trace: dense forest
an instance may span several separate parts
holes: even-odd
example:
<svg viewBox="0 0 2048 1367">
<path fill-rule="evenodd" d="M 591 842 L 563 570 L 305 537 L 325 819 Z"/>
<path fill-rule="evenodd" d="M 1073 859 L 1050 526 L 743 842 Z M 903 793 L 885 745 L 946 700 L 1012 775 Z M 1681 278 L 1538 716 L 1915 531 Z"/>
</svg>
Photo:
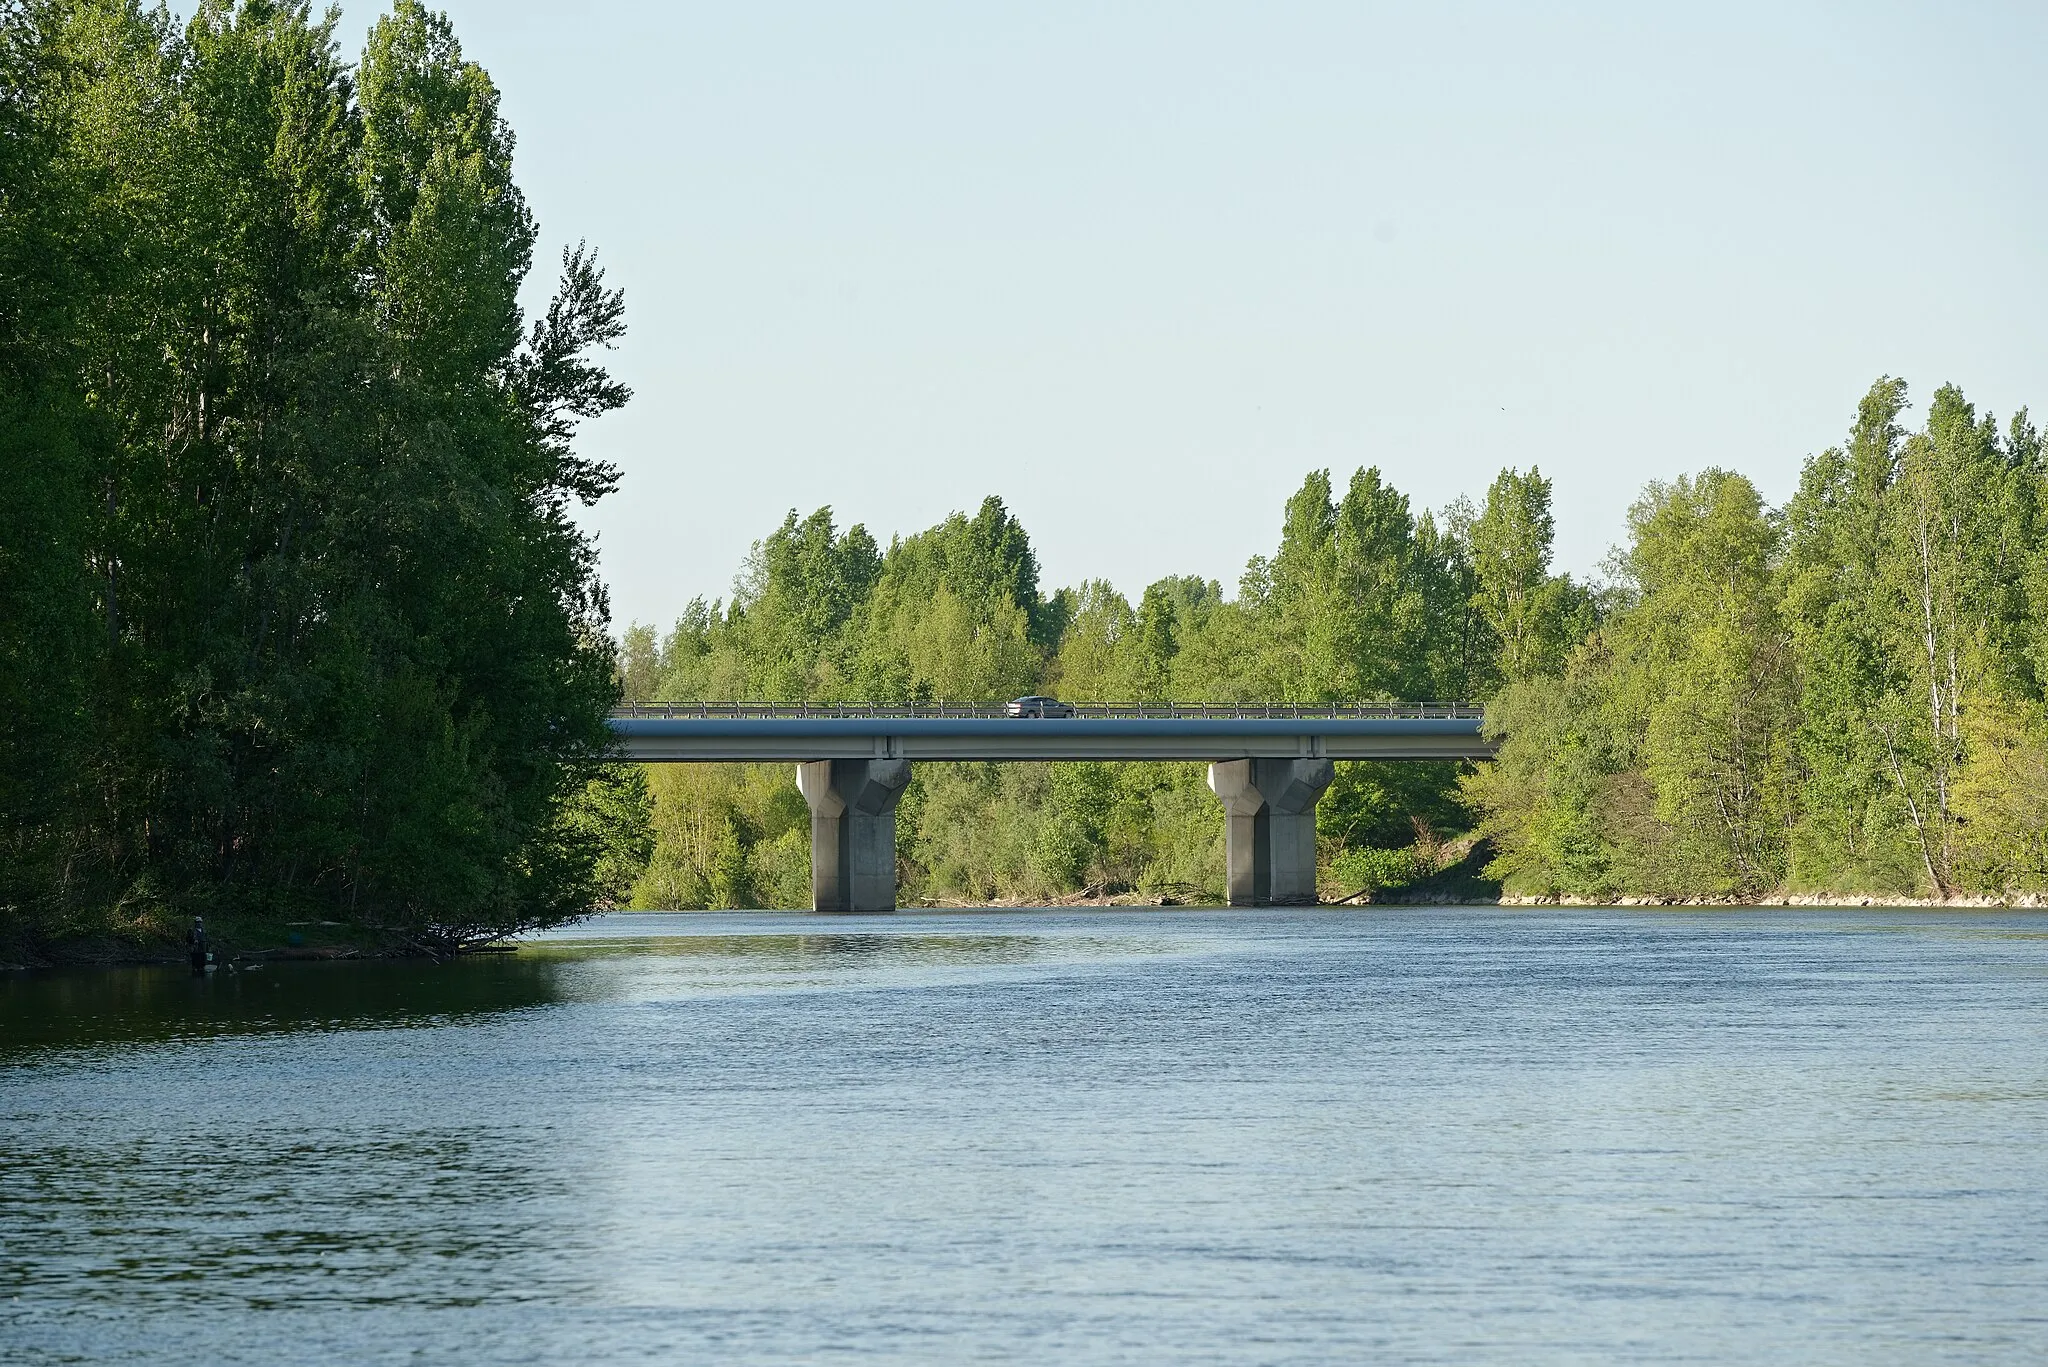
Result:
<svg viewBox="0 0 2048 1367">
<path fill-rule="evenodd" d="M 401 0 L 351 66 L 305 4 L 207 0 L 187 25 L 121 0 L 0 0 L 0 939 L 7 958 L 64 940 L 174 937 L 198 911 L 231 925 L 344 923 L 394 946 L 446 947 L 582 913 L 603 893 L 607 852 L 633 840 L 635 789 L 604 766 L 605 714 L 618 689 L 605 598 L 571 506 L 606 494 L 617 474 L 574 454 L 575 427 L 628 397 L 585 357 L 622 334 L 621 302 L 585 250 L 567 253 L 555 299 L 530 325 L 518 306 L 537 230 L 511 174 L 513 143 L 488 76 L 464 58 L 446 19 Z"/>
<path fill-rule="evenodd" d="M 2023 897 L 2048 891 L 2048 559 L 2043 556 L 2048 475 L 2040 439 L 2023 412 L 2002 429 L 1950 387 L 1935 392 L 1920 432 L 1905 431 L 1906 385 L 1887 377 L 1864 397 L 1846 443 L 1810 459 L 1791 503 L 1772 510 L 1746 477 L 1719 469 L 1645 488 L 1598 583 L 1553 573 L 1551 487 L 1537 471 L 1504 470 L 1481 501 L 1418 513 L 1377 468 L 1358 470 L 1340 492 L 1319 472 L 1285 503 L 1277 551 L 1248 564 L 1232 596 L 1202 577 L 1162 578 L 1133 604 L 1105 582 L 1045 593 L 1027 535 L 998 499 L 883 548 L 864 527 L 836 528 L 829 508 L 787 520 L 756 545 L 727 601 L 695 601 L 667 635 L 636 625 L 620 643 L 625 693 L 638 700 L 983 701 L 1042 691 L 1075 701 L 1483 700 L 1501 755 L 1492 765 L 1346 763 L 1318 811 L 1326 894 L 1428 884 L 1461 857 L 1512 894 L 1539 897 L 1757 898 L 1776 893 Z M 906 899 L 1051 898 L 1081 890 L 1219 896 L 1222 821 L 1197 764 L 920 764 L 899 811 L 899 859 Z M 668 766 L 649 770 L 654 845 L 633 897 L 644 906 L 803 905 L 807 889 L 807 812 L 784 766 Z"/>
</svg>

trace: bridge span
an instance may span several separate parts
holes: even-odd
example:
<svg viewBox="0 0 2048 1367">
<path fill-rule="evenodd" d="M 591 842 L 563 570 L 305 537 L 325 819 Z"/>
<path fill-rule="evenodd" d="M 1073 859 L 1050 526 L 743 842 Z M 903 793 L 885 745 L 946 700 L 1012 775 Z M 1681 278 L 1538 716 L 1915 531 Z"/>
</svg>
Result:
<svg viewBox="0 0 2048 1367">
<path fill-rule="evenodd" d="M 817 911 L 882 911 L 895 909 L 895 807 L 915 760 L 1030 761 L 1075 760 L 1209 761 L 1209 784 L 1225 811 L 1228 901 L 1233 906 L 1315 902 L 1315 809 L 1339 759 L 1446 760 L 1491 758 L 1494 746 L 1481 732 L 1481 711 L 1463 704 L 1307 705 L 1078 705 L 1068 717 L 1007 717 L 998 709 L 946 705 L 898 707 L 659 702 L 617 709 L 610 718 L 620 758 L 643 762 L 789 761 L 811 810 L 813 905 Z"/>
</svg>

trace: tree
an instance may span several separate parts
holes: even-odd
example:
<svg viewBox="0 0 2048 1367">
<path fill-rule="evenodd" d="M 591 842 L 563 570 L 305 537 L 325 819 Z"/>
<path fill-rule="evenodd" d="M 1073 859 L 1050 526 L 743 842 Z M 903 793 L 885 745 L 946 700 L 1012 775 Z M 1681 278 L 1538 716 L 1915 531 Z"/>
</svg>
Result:
<svg viewBox="0 0 2048 1367">
<path fill-rule="evenodd" d="M 516 299 L 530 262 L 534 226 L 511 175 L 512 141 L 488 75 L 464 59 L 447 20 L 407 0 L 377 25 L 354 73 L 303 3 L 203 2 L 185 27 L 113 0 L 0 9 L 0 157 L 7 159 L 0 249 L 31 268 L 8 271 L 0 363 L 15 368 L 0 423 L 17 501 L 0 533 L 0 686 L 30 690 L 23 714 L 66 733 L 38 743 L 86 781 L 51 788 L 0 878 L 40 880 L 36 936 L 104 927 L 117 901 L 148 920 L 202 908 L 259 920 L 313 907 L 415 945 L 449 945 L 575 914 L 590 904 L 598 855 L 576 811 L 602 766 L 615 679 L 593 550 L 567 511 L 610 490 L 616 472 L 576 454 L 575 427 L 628 398 L 587 355 L 619 338 L 623 304 L 585 249 L 568 252 L 556 300 L 528 332 Z M 10 681 L 8 664 L 31 639 L 50 657 L 38 680 Z M 88 889 L 59 866 L 97 869 Z"/>
<path fill-rule="evenodd" d="M 106 226 L 92 211 L 90 179 L 68 158 L 62 112 L 65 94 L 53 52 L 63 44 L 63 13 L 48 3 L 0 5 L 0 943 L 16 943 L 73 917 L 82 901 L 108 890 L 87 872 L 94 867 L 92 703 L 104 666 L 108 636 L 99 619 L 91 562 L 101 470 L 110 437 L 74 381 L 88 300 L 101 288 L 109 254 L 95 242 Z"/>
<path fill-rule="evenodd" d="M 1784 834 L 1792 808 L 1788 782 L 1792 679 L 1772 588 L 1778 534 L 1755 487 L 1740 474 L 1710 468 L 1698 476 L 1651 484 L 1630 511 L 1631 544 L 1623 559 L 1630 602 L 1604 629 L 1613 668 L 1614 707 L 1637 742 L 1638 763 L 1655 796 L 1660 868 L 1640 876 L 1666 890 L 1757 893 L 1777 885 L 1785 873 Z"/>
<path fill-rule="evenodd" d="M 1520 890 L 1754 895 L 1781 886 L 1875 893 L 1988 891 L 2006 896 L 2042 887 L 2037 856 L 2040 678 L 2036 665 L 2041 491 L 2038 440 L 2023 417 L 2000 429 L 1951 386 L 1936 390 L 1920 432 L 1905 430 L 1906 386 L 1885 376 L 1863 396 L 1847 442 L 1807 461 L 1797 493 L 1780 515 L 1769 512 L 1747 480 L 1719 469 L 1649 487 L 1634 508 L 1611 613 L 1556 677 L 1538 674 L 1508 684 L 1488 712 L 1504 739 L 1498 762 L 1469 779 L 1466 790 L 1502 853 L 1496 869 Z"/>
<path fill-rule="evenodd" d="M 1163 704 L 1173 700 L 1173 667 L 1178 648 L 1179 609 L 1172 588 L 1165 584 L 1154 584 L 1146 589 L 1137 611 L 1135 634 L 1128 655 L 1130 666 L 1125 694 L 1127 700 Z"/>
<path fill-rule="evenodd" d="M 1503 470 L 1489 489 L 1483 510 L 1468 531 L 1475 589 L 1473 603 L 1498 643 L 1498 677 L 1508 682 L 1561 671 L 1565 654 L 1591 624 L 1589 604 L 1567 577 L 1550 574 L 1554 535 L 1550 482 L 1533 467 L 1524 475 L 1513 469 Z"/>
<path fill-rule="evenodd" d="M 1893 793 L 1883 734 L 1873 710 L 1890 685 L 1879 563 L 1888 528 L 1887 508 L 1904 434 L 1898 420 L 1908 403 L 1905 382 L 1884 376 L 1862 398 L 1848 441 L 1809 460 L 1784 515 L 1787 533 L 1779 592 L 1798 679 L 1798 743 L 1803 778 L 1798 818 L 1791 834 L 1790 872 L 1794 885 L 1871 887 L 1908 891 L 1914 884 L 1909 833 Z"/>
</svg>

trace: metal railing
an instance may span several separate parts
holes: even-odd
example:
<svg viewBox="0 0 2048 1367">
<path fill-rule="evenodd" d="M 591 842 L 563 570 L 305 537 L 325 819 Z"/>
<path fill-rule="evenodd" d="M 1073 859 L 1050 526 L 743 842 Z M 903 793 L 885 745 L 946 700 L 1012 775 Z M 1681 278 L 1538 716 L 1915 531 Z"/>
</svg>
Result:
<svg viewBox="0 0 2048 1367">
<path fill-rule="evenodd" d="M 1205 704 L 1069 704 L 1074 719 L 1348 720 L 1353 719 L 1481 719 L 1484 709 L 1473 703 L 1424 701 L 1356 704 L 1209 703 Z M 1006 719 L 1004 704 L 857 704 L 819 704 L 751 702 L 673 701 L 628 704 L 614 709 L 610 715 L 621 720 L 639 718 L 681 720 L 704 719 Z M 1037 720 L 1036 712 L 1022 719 Z"/>
</svg>

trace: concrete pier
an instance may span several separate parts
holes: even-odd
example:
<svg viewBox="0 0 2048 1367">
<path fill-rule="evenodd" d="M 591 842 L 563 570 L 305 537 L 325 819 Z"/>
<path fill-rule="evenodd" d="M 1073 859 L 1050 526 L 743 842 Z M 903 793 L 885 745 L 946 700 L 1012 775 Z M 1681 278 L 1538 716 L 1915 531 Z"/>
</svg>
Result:
<svg viewBox="0 0 2048 1367">
<path fill-rule="evenodd" d="M 1313 904 L 1317 901 L 1315 805 L 1335 775 L 1330 759 L 1239 759 L 1210 764 L 1209 785 L 1223 805 L 1226 816 L 1227 901 L 1232 906 Z"/>
<path fill-rule="evenodd" d="M 908 760 L 837 759 L 797 764 L 797 783 L 810 808 L 812 821 L 811 849 L 813 909 L 820 912 L 882 912 L 896 909 L 895 806 L 911 774 Z"/>
</svg>

